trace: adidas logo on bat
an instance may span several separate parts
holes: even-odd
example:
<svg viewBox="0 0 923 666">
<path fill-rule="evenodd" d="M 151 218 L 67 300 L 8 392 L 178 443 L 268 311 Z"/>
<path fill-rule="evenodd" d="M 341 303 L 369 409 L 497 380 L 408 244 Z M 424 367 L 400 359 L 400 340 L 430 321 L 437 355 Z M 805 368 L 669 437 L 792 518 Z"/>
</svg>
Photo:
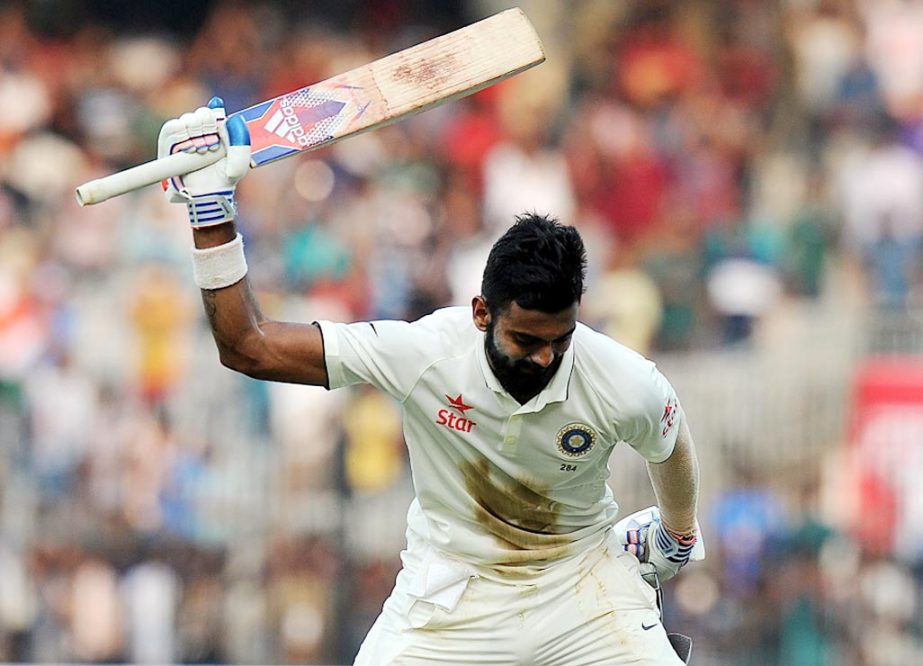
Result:
<svg viewBox="0 0 923 666">
<path fill-rule="evenodd" d="M 309 144 L 309 139 L 305 131 L 291 102 L 285 97 L 280 99 L 280 107 L 270 118 L 264 125 L 265 130 L 285 139 L 290 142 L 305 146 Z"/>
</svg>

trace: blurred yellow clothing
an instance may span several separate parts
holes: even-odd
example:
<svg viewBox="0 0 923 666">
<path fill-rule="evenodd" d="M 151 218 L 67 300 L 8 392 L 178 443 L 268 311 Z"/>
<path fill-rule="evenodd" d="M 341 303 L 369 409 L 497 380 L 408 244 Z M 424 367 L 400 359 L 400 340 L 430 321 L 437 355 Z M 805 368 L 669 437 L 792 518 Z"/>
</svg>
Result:
<svg viewBox="0 0 923 666">
<path fill-rule="evenodd" d="M 364 492 L 378 492 L 388 489 L 399 477 L 403 464 L 400 414 L 392 399 L 382 393 L 367 391 L 359 395 L 348 409 L 345 418 L 345 428 L 347 440 L 345 460 L 347 478 L 351 489 Z"/>
<path fill-rule="evenodd" d="M 186 303 L 173 278 L 165 272 L 157 270 L 147 273 L 138 286 L 131 318 L 137 335 L 137 367 L 139 384 L 144 395 L 150 398 L 156 398 L 169 391 L 181 373 L 184 360 L 180 337 L 183 326 L 188 317 Z"/>
</svg>

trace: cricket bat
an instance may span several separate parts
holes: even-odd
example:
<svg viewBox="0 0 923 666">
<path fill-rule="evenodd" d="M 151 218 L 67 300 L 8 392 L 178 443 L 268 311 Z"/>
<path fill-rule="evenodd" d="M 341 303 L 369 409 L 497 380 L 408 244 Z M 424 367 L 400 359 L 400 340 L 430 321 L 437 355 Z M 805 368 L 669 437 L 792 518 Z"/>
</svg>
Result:
<svg viewBox="0 0 923 666">
<path fill-rule="evenodd" d="M 246 122 L 251 136 L 251 169 L 303 152 L 318 149 L 354 135 L 381 127 L 473 93 L 541 63 L 545 60 L 542 43 L 528 19 L 520 9 L 514 7 L 468 26 L 390 55 L 340 75 L 237 112 Z M 180 152 L 83 184 L 76 188 L 76 197 L 81 206 L 98 203 L 131 191 L 206 167 L 224 157 L 224 147 L 218 151 L 201 154 Z"/>
</svg>

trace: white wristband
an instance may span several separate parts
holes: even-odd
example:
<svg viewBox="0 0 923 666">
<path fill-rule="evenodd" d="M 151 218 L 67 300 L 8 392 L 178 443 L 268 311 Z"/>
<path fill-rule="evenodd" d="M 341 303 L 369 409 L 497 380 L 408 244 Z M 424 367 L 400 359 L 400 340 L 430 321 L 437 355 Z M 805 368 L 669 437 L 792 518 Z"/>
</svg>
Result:
<svg viewBox="0 0 923 666">
<path fill-rule="evenodd" d="M 244 253 L 242 236 L 238 233 L 233 241 L 217 246 L 203 249 L 193 248 L 192 252 L 194 281 L 199 288 L 206 290 L 215 290 L 230 286 L 241 280 L 247 273 L 248 269 Z"/>
</svg>

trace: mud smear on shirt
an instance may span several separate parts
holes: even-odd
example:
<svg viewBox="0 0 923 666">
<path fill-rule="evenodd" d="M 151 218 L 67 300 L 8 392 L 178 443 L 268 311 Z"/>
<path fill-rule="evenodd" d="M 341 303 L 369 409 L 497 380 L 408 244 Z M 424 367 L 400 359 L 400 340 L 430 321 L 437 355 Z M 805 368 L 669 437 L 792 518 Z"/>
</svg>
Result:
<svg viewBox="0 0 923 666">
<path fill-rule="evenodd" d="M 467 491 L 476 504 L 474 517 L 509 553 L 504 564 L 514 565 L 531 563 L 561 557 L 569 551 L 570 537 L 559 533 L 558 522 L 559 514 L 556 502 L 545 496 L 545 489 L 534 483 L 527 484 L 491 466 L 486 459 L 475 463 L 465 462 L 460 465 Z"/>
</svg>

